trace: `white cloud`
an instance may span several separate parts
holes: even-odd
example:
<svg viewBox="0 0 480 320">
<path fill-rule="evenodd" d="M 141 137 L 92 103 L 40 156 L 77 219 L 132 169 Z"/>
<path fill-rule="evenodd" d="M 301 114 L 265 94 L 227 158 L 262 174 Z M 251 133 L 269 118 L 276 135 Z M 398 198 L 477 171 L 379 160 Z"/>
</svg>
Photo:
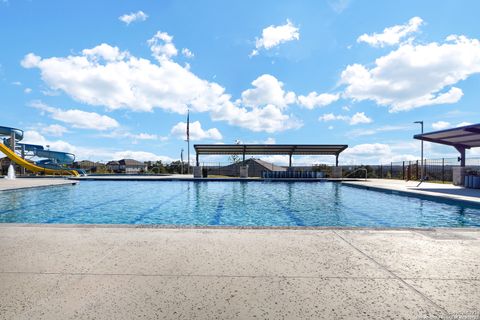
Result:
<svg viewBox="0 0 480 320">
<path fill-rule="evenodd" d="M 357 112 L 350 118 L 349 123 L 352 125 L 360 124 L 364 124 L 371 123 L 372 121 L 372 119 L 366 116 L 364 112 Z"/>
<path fill-rule="evenodd" d="M 128 25 L 133 22 L 138 21 L 145 21 L 148 17 L 149 16 L 142 11 L 136 11 L 138 12 L 127 14 L 125 14 L 119 17 L 119 21 L 120 20 Z"/>
<path fill-rule="evenodd" d="M 193 58 L 194 56 L 193 52 L 191 51 L 187 48 L 183 48 L 182 50 L 182 54 L 186 57 L 189 58 Z"/>
<path fill-rule="evenodd" d="M 30 88 L 25 88 L 24 91 L 25 94 L 30 94 L 32 91 L 32 89 Z"/>
<path fill-rule="evenodd" d="M 11 84 L 16 86 L 20 86 L 23 84 L 19 81 L 13 81 L 15 82 L 11 82 Z"/>
<path fill-rule="evenodd" d="M 294 92 L 285 92 L 283 89 L 283 83 L 277 80 L 274 76 L 267 74 L 263 74 L 253 81 L 252 84 L 255 88 L 246 90 L 242 92 L 242 103 L 247 106 L 256 107 L 271 104 L 281 109 L 286 108 L 288 104 L 295 103 L 296 97 Z"/>
<path fill-rule="evenodd" d="M 41 57 L 38 56 L 32 53 L 28 53 L 21 62 L 21 66 L 25 68 L 30 68 L 37 67 L 41 61 Z"/>
<path fill-rule="evenodd" d="M 319 117 L 319 121 L 325 121 L 323 122 L 338 120 L 342 120 L 347 121 L 351 118 L 350 117 L 342 115 L 336 115 L 332 113 L 327 113 L 329 114 L 324 114 Z"/>
<path fill-rule="evenodd" d="M 132 134 L 131 137 L 135 138 L 133 139 L 144 140 L 154 140 L 158 139 L 158 136 L 154 134 L 140 133 L 138 134 Z"/>
<path fill-rule="evenodd" d="M 328 3 L 333 10 L 337 13 L 340 13 L 347 9 L 350 4 L 351 0 L 329 0 Z"/>
<path fill-rule="evenodd" d="M 346 122 L 350 124 L 350 125 L 363 124 L 371 123 L 373 120 L 367 116 L 366 116 L 364 112 L 357 112 L 352 116 L 340 115 L 336 115 L 332 113 L 324 114 L 319 117 L 319 121 L 323 121 L 325 122 L 337 120 L 341 120 Z"/>
<path fill-rule="evenodd" d="M 222 120 L 226 121 L 230 124 L 245 128 L 255 132 L 266 132 L 271 133 L 300 128 L 304 124 L 292 115 L 283 114 L 281 109 L 276 106 L 270 104 L 265 106 L 264 108 L 253 108 L 248 110 L 242 107 L 238 107 L 232 104 L 226 104 L 221 108 L 212 111 L 211 114 L 213 120 Z"/>
<path fill-rule="evenodd" d="M 82 50 L 83 55 L 87 57 L 92 61 L 96 62 L 100 59 L 110 62 L 116 61 L 120 61 L 124 59 L 129 56 L 129 52 L 121 52 L 118 47 L 113 47 L 107 44 L 103 43 L 91 49 L 86 49 Z"/>
<path fill-rule="evenodd" d="M 48 90 L 41 90 L 41 93 L 45 96 L 59 96 L 60 94 L 60 92 L 56 90 L 50 90 L 46 89 Z"/>
<path fill-rule="evenodd" d="M 24 134 L 24 138 L 21 142 L 35 144 L 44 146 L 49 145 L 51 150 L 71 153 L 75 154 L 77 160 L 87 159 L 97 161 L 101 161 L 105 162 L 111 160 L 117 160 L 125 158 L 131 158 L 140 161 L 155 161 L 160 160 L 164 162 L 170 162 L 176 160 L 170 157 L 156 154 L 144 151 L 120 150 L 116 150 L 100 149 L 92 147 L 85 147 L 75 146 L 63 140 L 49 140 L 35 130 L 27 130 Z"/>
<path fill-rule="evenodd" d="M 351 155 L 370 155 L 390 153 L 391 149 L 389 145 L 387 144 L 374 143 L 372 144 L 363 144 L 357 145 L 353 147 L 348 148 L 345 152 Z"/>
<path fill-rule="evenodd" d="M 32 101 L 31 106 L 49 114 L 51 118 L 71 125 L 72 127 L 77 128 L 99 130 L 101 131 L 110 129 L 115 128 L 119 126 L 118 122 L 114 119 L 110 117 L 92 112 L 87 112 L 80 110 L 76 109 L 64 110 L 52 107 L 49 106 L 39 101 Z"/>
<path fill-rule="evenodd" d="M 397 25 L 383 29 L 383 33 L 375 33 L 371 35 L 364 34 L 357 38 L 357 42 L 364 42 L 371 45 L 375 47 L 383 47 L 389 45 L 394 45 L 399 43 L 404 38 L 413 33 L 418 32 L 419 28 L 423 23 L 423 20 L 419 17 L 413 17 L 406 24 L 402 25 Z"/>
<path fill-rule="evenodd" d="M 107 133 L 105 133 L 101 134 L 101 137 L 112 138 L 128 139 L 132 141 L 132 143 L 136 144 L 138 140 L 155 140 L 164 141 L 168 140 L 168 137 L 159 136 L 155 134 L 143 133 L 137 133 L 139 134 L 129 132 L 121 129 L 117 130 L 114 130 Z"/>
<path fill-rule="evenodd" d="M 189 128 L 190 138 L 192 141 L 199 140 L 209 140 L 207 139 L 216 140 L 220 140 L 223 138 L 220 132 L 217 128 L 213 128 L 205 130 L 201 127 L 201 123 L 198 121 L 194 121 L 196 122 L 191 122 Z M 172 127 L 171 132 L 172 135 L 180 139 L 185 140 L 187 139 L 186 135 L 187 123 L 183 122 L 180 122 Z"/>
<path fill-rule="evenodd" d="M 435 130 L 440 130 L 445 129 L 451 126 L 452 125 L 448 122 L 444 121 L 439 121 L 432 123 L 432 128 Z"/>
<path fill-rule="evenodd" d="M 125 150 L 126 151 L 118 151 L 113 153 L 112 155 L 112 159 L 116 160 L 125 159 L 132 159 L 143 162 L 148 161 L 160 161 L 168 163 L 173 161 L 176 160 L 167 156 L 156 155 L 156 154 L 150 152 Z"/>
<path fill-rule="evenodd" d="M 457 83 L 480 71 L 480 41 L 476 39 L 469 39 L 463 36 L 449 36 L 443 44 L 431 43 L 424 45 L 405 44 L 386 55 L 377 59 L 373 68 L 369 69 L 363 65 L 357 64 L 350 65 L 341 73 L 341 83 L 346 85 L 344 97 L 359 101 L 366 100 L 373 100 L 379 105 L 388 106 L 391 112 L 395 112 L 409 110 L 423 106 L 458 102 L 463 94 L 462 90 L 452 86 Z"/>
<path fill-rule="evenodd" d="M 60 125 L 56 124 L 54 124 L 44 127 L 41 128 L 41 132 L 44 134 L 52 136 L 56 136 L 59 137 L 68 132 L 68 129 Z"/>
<path fill-rule="evenodd" d="M 308 109 L 312 109 L 318 106 L 318 107 L 322 107 L 330 104 L 336 101 L 340 98 L 340 94 L 331 94 L 327 93 L 319 94 L 315 92 L 312 92 L 305 96 L 302 95 L 298 97 L 298 100 L 300 104 Z"/>
<path fill-rule="evenodd" d="M 50 141 L 48 140 L 42 135 L 37 131 L 33 130 L 28 130 L 24 132 L 24 137 L 21 143 L 34 144 L 45 146 L 49 145 L 50 150 L 65 152 L 71 153 L 75 153 L 77 151 L 75 147 L 69 143 L 62 140 Z"/>
<path fill-rule="evenodd" d="M 378 133 L 382 133 L 387 132 L 396 131 L 411 130 L 412 128 L 408 126 L 398 125 L 386 125 L 377 128 L 371 129 L 358 129 L 347 132 L 346 136 L 350 137 L 354 137 L 365 136 L 374 135 Z"/>
<path fill-rule="evenodd" d="M 149 60 L 135 57 L 107 44 L 102 44 L 91 49 L 84 49 L 80 55 L 72 55 L 65 57 L 42 58 L 31 53 L 26 55 L 21 64 L 27 68 L 39 68 L 42 79 L 48 86 L 50 90 L 63 91 L 77 101 L 91 105 L 104 106 L 112 110 L 124 108 L 136 111 L 151 111 L 156 108 L 185 115 L 188 107 L 194 112 L 209 112 L 213 120 L 222 121 L 254 131 L 276 132 L 300 127 L 303 124 L 294 117 L 283 113 L 282 107 L 271 104 L 260 107 L 245 107 L 234 102 L 229 94 L 219 84 L 201 79 L 189 70 L 171 59 L 177 52 L 170 35 L 158 31 L 155 36 L 149 40 L 153 56 L 157 59 L 158 65 Z M 281 106 L 294 100 L 294 93 L 286 93 L 280 101 Z M 267 94 L 267 98 L 278 98 Z M 277 81 L 281 91 L 281 83 Z"/>
<path fill-rule="evenodd" d="M 340 156 L 341 162 L 345 164 L 387 164 L 391 162 L 415 160 L 419 158 L 416 154 L 412 154 L 412 144 L 395 143 L 389 144 L 373 143 L 371 144 L 360 144 L 346 149 Z M 414 153 L 418 149 L 417 145 L 414 146 Z"/>
<path fill-rule="evenodd" d="M 249 140 L 245 141 L 238 139 L 237 139 L 233 142 L 236 144 L 276 144 L 276 139 L 272 137 L 268 137 L 267 139 L 263 140 Z"/>
<path fill-rule="evenodd" d="M 432 124 L 432 128 L 435 130 L 441 130 L 451 128 L 454 126 L 449 122 L 443 121 L 438 121 L 433 123 Z M 474 123 L 468 122 L 461 122 L 457 124 L 453 127 L 458 127 L 467 126 L 472 124 Z"/>
<path fill-rule="evenodd" d="M 150 46 L 150 48 L 154 57 L 161 62 L 161 61 L 165 59 L 169 59 L 177 55 L 178 51 L 173 43 L 173 36 L 171 36 L 167 33 L 158 31 L 152 38 L 147 41 Z"/>
<path fill-rule="evenodd" d="M 299 40 L 300 37 L 299 28 L 294 25 L 288 18 L 286 24 L 278 26 L 271 25 L 262 31 L 262 37 L 256 39 L 255 49 L 251 52 L 250 56 L 254 56 L 258 54 L 260 49 L 268 50 L 288 41 Z"/>
<path fill-rule="evenodd" d="M 264 142 L 264 144 L 276 144 L 276 139 L 272 137 L 268 137 Z"/>
</svg>

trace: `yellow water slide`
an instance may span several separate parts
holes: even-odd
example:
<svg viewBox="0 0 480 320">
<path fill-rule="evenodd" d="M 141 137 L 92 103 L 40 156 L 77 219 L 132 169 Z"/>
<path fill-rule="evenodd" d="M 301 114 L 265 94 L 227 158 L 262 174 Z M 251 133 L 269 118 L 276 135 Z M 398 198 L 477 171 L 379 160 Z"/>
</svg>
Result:
<svg viewBox="0 0 480 320">
<path fill-rule="evenodd" d="M 79 173 L 75 170 L 50 169 L 41 167 L 31 163 L 22 158 L 4 144 L 0 142 L 0 151 L 4 153 L 10 160 L 32 172 L 37 173 L 42 173 L 50 175 L 62 175 L 66 174 L 70 175 L 79 176 Z"/>
</svg>

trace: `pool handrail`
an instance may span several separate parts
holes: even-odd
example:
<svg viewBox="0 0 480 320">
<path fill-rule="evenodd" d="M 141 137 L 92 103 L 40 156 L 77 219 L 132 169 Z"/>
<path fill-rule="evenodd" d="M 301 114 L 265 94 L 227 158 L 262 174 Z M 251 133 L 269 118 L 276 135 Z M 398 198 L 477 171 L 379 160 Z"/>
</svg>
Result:
<svg viewBox="0 0 480 320">
<path fill-rule="evenodd" d="M 366 168 L 362 167 L 360 168 L 359 168 L 351 172 L 344 177 L 345 178 L 349 177 L 351 175 L 356 172 L 361 171 L 365 171 L 365 181 L 367 181 L 368 177 L 368 170 Z"/>
</svg>

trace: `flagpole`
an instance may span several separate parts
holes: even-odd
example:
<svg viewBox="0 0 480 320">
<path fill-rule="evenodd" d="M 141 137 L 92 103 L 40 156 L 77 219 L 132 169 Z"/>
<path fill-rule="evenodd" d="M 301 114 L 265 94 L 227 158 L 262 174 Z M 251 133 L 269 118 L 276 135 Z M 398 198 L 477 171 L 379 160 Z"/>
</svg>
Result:
<svg viewBox="0 0 480 320">
<path fill-rule="evenodd" d="M 188 159 L 187 164 L 187 174 L 190 174 L 190 142 L 189 125 L 189 108 L 187 111 L 187 144 L 188 150 L 187 155 Z"/>
</svg>

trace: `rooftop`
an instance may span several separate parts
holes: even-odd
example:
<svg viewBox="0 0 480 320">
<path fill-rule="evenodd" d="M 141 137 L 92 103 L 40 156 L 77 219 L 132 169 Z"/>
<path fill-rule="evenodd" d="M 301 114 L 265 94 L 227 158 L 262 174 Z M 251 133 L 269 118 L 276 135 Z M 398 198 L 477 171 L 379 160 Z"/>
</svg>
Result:
<svg viewBox="0 0 480 320">
<path fill-rule="evenodd" d="M 437 131 L 422 134 L 418 134 L 414 136 L 415 139 L 427 141 L 466 149 L 480 147 L 480 124 L 475 124 L 471 125 L 465 126 L 460 127 Z"/>
<path fill-rule="evenodd" d="M 206 155 L 210 154 L 223 155 L 241 154 L 256 155 L 338 155 L 348 147 L 348 145 L 334 144 L 330 145 L 324 144 L 320 145 L 306 144 L 229 144 L 195 144 L 194 147 L 197 154 L 202 154 Z"/>
</svg>

